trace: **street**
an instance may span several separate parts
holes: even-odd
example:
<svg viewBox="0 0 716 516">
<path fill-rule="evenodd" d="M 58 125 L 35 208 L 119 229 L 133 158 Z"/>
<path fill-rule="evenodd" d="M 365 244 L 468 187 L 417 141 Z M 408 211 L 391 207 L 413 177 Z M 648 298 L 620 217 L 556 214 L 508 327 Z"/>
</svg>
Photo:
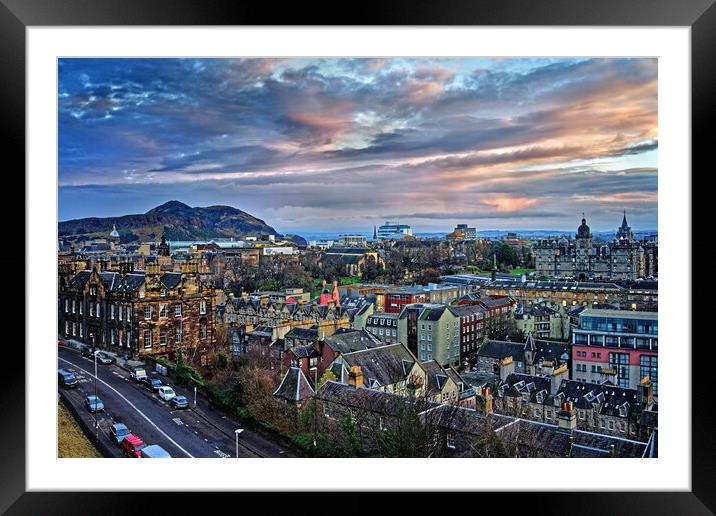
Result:
<svg viewBox="0 0 716 516">
<path fill-rule="evenodd" d="M 98 431 L 99 439 L 111 443 L 110 430 L 111 425 L 118 422 L 124 423 L 147 444 L 158 444 L 167 450 L 172 457 L 207 458 L 236 458 L 236 442 L 234 430 L 243 426 L 237 422 L 233 421 L 220 412 L 209 408 L 205 399 L 199 394 L 195 408 L 193 391 L 172 384 L 169 378 L 161 377 L 162 381 L 171 386 L 178 394 L 185 395 L 190 402 L 189 409 L 175 410 L 142 384 L 131 381 L 128 372 L 116 365 L 104 365 L 97 363 L 97 373 L 96 392 L 105 405 L 105 410 L 98 415 L 99 425 Z M 79 386 L 73 389 L 60 388 L 84 420 L 94 427 L 94 417 L 83 404 L 84 397 L 95 393 L 94 361 L 81 355 L 77 350 L 59 347 L 58 368 L 74 370 L 79 381 Z M 246 429 L 239 436 L 238 457 L 243 458 L 268 457 L 287 457 L 292 455 L 275 443 L 256 433 Z M 124 455 L 117 445 L 110 447 L 117 458 Z"/>
</svg>

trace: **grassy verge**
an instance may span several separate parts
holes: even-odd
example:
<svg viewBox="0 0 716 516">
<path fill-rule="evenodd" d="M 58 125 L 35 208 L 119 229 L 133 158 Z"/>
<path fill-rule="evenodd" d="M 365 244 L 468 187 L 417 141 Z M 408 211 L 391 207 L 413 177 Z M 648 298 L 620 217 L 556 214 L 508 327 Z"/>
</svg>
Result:
<svg viewBox="0 0 716 516">
<path fill-rule="evenodd" d="M 58 403 L 58 456 L 61 458 L 101 458 L 100 454 L 85 436 L 80 428 L 66 408 L 60 403 Z"/>
<path fill-rule="evenodd" d="M 536 271 L 536 269 L 532 268 L 515 268 L 509 273 L 512 275 L 517 275 L 528 274 Z"/>
</svg>

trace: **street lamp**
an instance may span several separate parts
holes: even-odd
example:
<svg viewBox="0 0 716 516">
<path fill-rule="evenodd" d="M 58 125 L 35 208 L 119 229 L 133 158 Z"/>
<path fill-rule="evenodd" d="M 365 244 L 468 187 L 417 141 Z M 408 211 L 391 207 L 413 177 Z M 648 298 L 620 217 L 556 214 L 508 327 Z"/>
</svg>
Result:
<svg viewBox="0 0 716 516">
<path fill-rule="evenodd" d="M 235 430 L 236 442 L 236 458 L 238 458 L 239 448 L 239 435 L 245 430 L 240 428 Z"/>
</svg>

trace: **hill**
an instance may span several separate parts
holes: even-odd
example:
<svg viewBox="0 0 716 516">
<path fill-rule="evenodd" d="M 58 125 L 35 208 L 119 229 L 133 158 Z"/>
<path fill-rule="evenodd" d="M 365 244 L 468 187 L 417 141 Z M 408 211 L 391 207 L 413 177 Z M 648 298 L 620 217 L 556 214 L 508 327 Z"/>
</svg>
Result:
<svg viewBox="0 0 716 516">
<path fill-rule="evenodd" d="M 136 241 L 157 241 L 164 232 L 168 240 L 199 240 L 217 238 L 239 238 L 244 236 L 273 235 L 279 236 L 275 229 L 268 225 L 264 221 L 238 209 L 227 206 L 192 207 L 173 199 L 142 214 L 126 215 L 118 217 L 92 218 L 77 219 L 60 222 L 58 228 L 59 236 L 67 240 L 73 241 L 107 237 L 115 224 L 122 243 Z"/>
</svg>

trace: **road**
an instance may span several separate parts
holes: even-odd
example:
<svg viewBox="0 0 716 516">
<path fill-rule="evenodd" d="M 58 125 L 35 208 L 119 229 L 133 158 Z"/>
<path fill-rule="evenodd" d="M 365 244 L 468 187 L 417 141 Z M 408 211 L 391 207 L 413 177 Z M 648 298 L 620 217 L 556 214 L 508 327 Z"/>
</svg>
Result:
<svg viewBox="0 0 716 516">
<path fill-rule="evenodd" d="M 234 430 L 243 426 L 216 410 L 209 409 L 205 399 L 198 395 L 198 407 L 193 409 L 193 393 L 166 382 L 180 394 L 185 394 L 191 403 L 189 409 L 176 410 L 145 387 L 130 380 L 127 371 L 115 365 L 104 365 L 97 363 L 96 392 L 105 405 L 105 411 L 98 415 L 99 424 L 98 433 L 100 439 L 110 443 L 109 428 L 116 422 L 124 423 L 147 444 L 158 444 L 167 450 L 172 457 L 205 458 L 236 458 L 236 448 Z M 77 350 L 59 347 L 58 367 L 75 371 L 79 381 L 79 387 L 71 389 L 63 389 L 69 400 L 85 420 L 94 426 L 94 416 L 83 406 L 84 396 L 95 393 L 94 360 L 83 357 Z M 288 450 L 254 432 L 245 429 L 239 436 L 238 458 L 277 457 L 287 457 L 292 456 Z M 116 457 L 123 457 L 121 450 L 115 445 Z"/>
</svg>

